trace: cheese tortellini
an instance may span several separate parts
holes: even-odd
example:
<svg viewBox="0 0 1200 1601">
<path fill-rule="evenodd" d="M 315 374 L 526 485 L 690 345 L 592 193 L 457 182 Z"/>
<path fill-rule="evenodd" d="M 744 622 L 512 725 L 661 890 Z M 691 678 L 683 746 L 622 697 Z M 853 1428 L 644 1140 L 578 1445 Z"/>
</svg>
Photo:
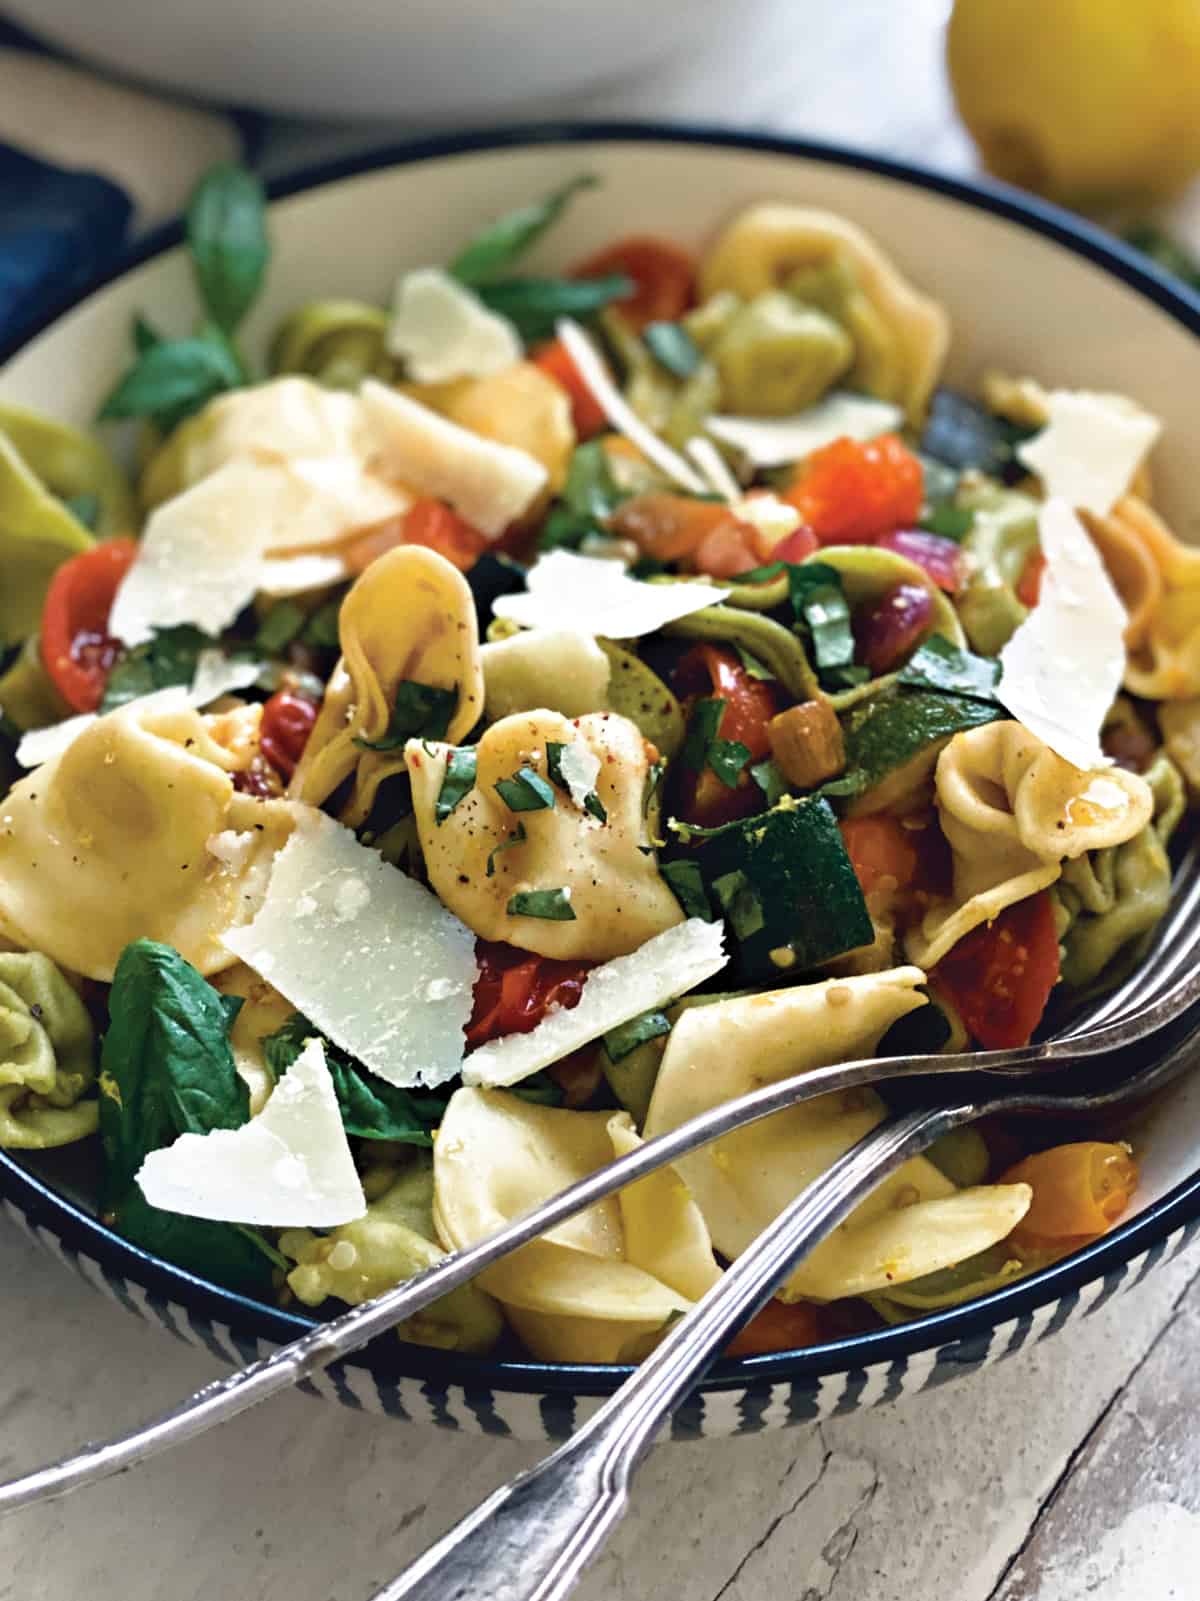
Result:
<svg viewBox="0 0 1200 1601">
<path fill-rule="evenodd" d="M 829 1063 L 871 1055 L 891 1024 L 925 1003 L 923 973 L 913 966 L 890 971 L 739 997 L 685 1011 L 674 1026 L 657 1079 L 645 1126 L 647 1139 L 670 1131 L 697 1114 L 767 1084 Z M 780 1297 L 825 1300 L 868 1293 L 957 1263 L 1005 1237 L 1022 1217 L 1031 1199 L 1027 1185 L 985 1186 L 960 1191 L 928 1160 L 920 1156 L 904 1164 L 794 1271 Z M 795 1196 L 885 1117 L 883 1102 L 865 1089 L 823 1096 L 733 1133 L 681 1159 L 677 1165 L 720 1253 L 735 1259 Z"/>
<path fill-rule="evenodd" d="M 295 798 L 319 807 L 350 778 L 354 781 L 339 814 L 343 823 L 356 828 L 364 824 L 382 781 L 406 771 L 402 741 L 388 742 L 389 727 L 399 686 L 408 681 L 457 694 L 445 736 L 451 744 L 460 740 L 480 718 L 484 703 L 483 675 L 475 609 L 471 591 L 460 573 L 440 555 L 419 546 L 399 546 L 376 559 L 357 580 L 342 604 L 338 623 L 342 655 L 331 677 L 317 721 L 288 791 Z"/>
<path fill-rule="evenodd" d="M 255 743 L 245 735 L 257 725 L 260 708 L 210 718 L 180 705 L 175 692 L 165 691 L 99 718 L 58 755 L 15 784 L 0 808 L 0 931 L 24 948 L 40 950 L 61 966 L 100 981 L 111 981 L 120 952 L 131 940 L 147 937 L 169 943 L 206 975 L 231 965 L 233 958 L 220 941 L 225 931 L 254 917 L 274 856 L 293 829 L 293 809 L 286 801 L 258 799 L 235 790 L 232 774 L 247 765 Z"/>
<path fill-rule="evenodd" d="M 0 1148 L 46 1149 L 69 1143 L 96 1131 L 98 1116 L 96 1099 L 80 1099 L 95 1079 L 95 1047 L 93 1026 L 80 996 L 54 964 L 40 953 L 0 951 Z"/>
<path fill-rule="evenodd" d="M 485 693 L 485 713 L 489 722 L 536 708 L 546 708 L 571 718 L 606 709 L 611 673 L 609 658 L 594 638 L 569 629 L 530 629 L 481 646 Z"/>
<path fill-rule="evenodd" d="M 788 289 L 801 300 L 827 306 L 855 341 L 855 360 L 847 379 L 851 386 L 902 405 L 912 423 L 919 422 L 944 361 L 949 339 L 949 323 L 942 306 L 913 288 L 877 244 L 860 228 L 834 213 L 776 202 L 754 206 L 735 219 L 717 240 L 701 266 L 700 288 L 703 299 L 730 292 L 748 301 L 772 289 Z"/>
<path fill-rule="evenodd" d="M 1130 840 L 1152 819 L 1155 799 L 1145 779 L 1117 768 L 1078 770 L 1015 721 L 1000 721 L 957 734 L 938 758 L 935 783 L 940 824 L 953 853 L 953 900 L 936 904 L 906 938 L 908 957 L 926 970 L 935 966 L 961 938 L 1011 905 L 1050 886 L 1059 878 L 1063 861 Z"/>
<path fill-rule="evenodd" d="M 705 1224 L 677 1174 L 665 1168 L 581 1213 L 482 1272 L 478 1282 L 501 1302 L 506 1316 L 534 1355 L 546 1360 L 594 1362 L 637 1361 L 675 1315 L 684 1312 L 719 1276 Z M 447 1249 L 461 1249 L 484 1238 L 635 1146 L 638 1138 L 626 1113 L 572 1111 L 532 1104 L 508 1092 L 463 1087 L 452 1097 L 435 1142 L 434 1221 Z"/>
<path fill-rule="evenodd" d="M 1107 518 L 1088 522 L 1130 617 L 1126 634 L 1128 661 L 1124 682 L 1131 694 L 1170 702 L 1200 695 L 1200 552 L 1182 544 L 1146 502 L 1131 494 L 1121 499 Z"/>
<path fill-rule="evenodd" d="M 654 752 L 634 725 L 616 714 L 594 714 L 571 721 L 548 710 L 504 718 L 486 731 L 477 746 L 475 784 L 440 822 L 436 807 L 446 778 L 450 747 L 413 740 L 407 749 L 414 807 L 428 878 L 438 898 L 477 934 L 552 957 L 603 960 L 632 953 L 653 936 L 684 921 L 677 900 L 659 873 L 650 848 L 643 801 Z M 544 782 L 548 779 L 547 744 L 580 745 L 597 769 L 593 787 L 606 816 L 601 822 L 564 790 L 552 785 L 554 804 L 512 811 L 496 787 L 528 768 Z M 508 910 L 515 893 L 562 890 L 573 916 L 558 920 Z"/>
</svg>

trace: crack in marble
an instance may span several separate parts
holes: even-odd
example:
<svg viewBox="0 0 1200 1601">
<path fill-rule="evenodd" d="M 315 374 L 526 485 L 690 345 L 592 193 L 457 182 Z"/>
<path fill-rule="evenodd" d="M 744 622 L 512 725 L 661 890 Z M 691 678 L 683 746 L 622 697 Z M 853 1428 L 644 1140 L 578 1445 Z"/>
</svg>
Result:
<svg viewBox="0 0 1200 1601">
<path fill-rule="evenodd" d="M 857 1545 L 860 1532 L 858 1520 L 872 1503 L 880 1487 L 881 1475 L 876 1464 L 868 1458 L 858 1458 L 869 1462 L 873 1477 L 847 1518 L 833 1533 L 821 1550 L 821 1558 L 831 1567 L 828 1579 L 820 1589 L 810 1585 L 800 1597 L 800 1601 L 829 1601 L 843 1569 Z"/>
<path fill-rule="evenodd" d="M 730 1576 L 713 1596 L 711 1601 L 721 1601 L 730 1591 L 754 1556 L 766 1546 L 782 1523 L 793 1515 L 821 1484 L 835 1452 L 828 1445 L 818 1423 L 814 1429 L 822 1447 L 822 1459 L 816 1474 L 790 1505 L 786 1507 L 775 1516 L 761 1535 L 745 1553 Z"/>
</svg>

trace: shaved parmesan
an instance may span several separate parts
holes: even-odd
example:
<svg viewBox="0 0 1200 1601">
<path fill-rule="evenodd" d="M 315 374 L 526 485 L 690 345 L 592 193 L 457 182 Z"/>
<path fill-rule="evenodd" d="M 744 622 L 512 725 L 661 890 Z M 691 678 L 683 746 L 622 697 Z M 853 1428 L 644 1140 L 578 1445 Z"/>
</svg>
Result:
<svg viewBox="0 0 1200 1601">
<path fill-rule="evenodd" d="M 526 513 L 547 484 L 547 469 L 524 450 L 482 437 L 375 380 L 365 380 L 361 389 L 363 416 L 378 463 L 385 472 L 421 493 L 448 501 L 461 516 L 491 540 Z"/>
<path fill-rule="evenodd" d="M 619 563 L 556 550 L 543 555 L 526 574 L 527 593 L 498 597 L 493 604 L 494 614 L 528 628 L 567 629 L 596 637 L 627 640 L 651 633 L 671 622 L 726 599 L 726 590 L 698 581 L 651 583 L 629 577 Z"/>
<path fill-rule="evenodd" d="M 183 1134 L 170 1147 L 148 1153 L 136 1179 L 148 1203 L 162 1210 L 211 1220 L 280 1227 L 334 1227 L 365 1215 L 366 1200 L 341 1119 L 337 1099 L 320 1039 L 311 1039 L 273 1090 L 262 1112 L 239 1129 Z"/>
<path fill-rule="evenodd" d="M 388 1082 L 401 1087 L 441 1084 L 460 1071 L 476 976 L 475 935 L 422 886 L 356 840 L 352 832 L 309 808 L 274 864 L 266 897 L 254 921 L 223 936 L 225 945 L 275 987 L 322 1032 Z"/>
<path fill-rule="evenodd" d="M 420 383 L 438 383 L 466 377 L 487 377 L 519 362 L 524 349 L 514 324 L 489 310 L 480 298 L 440 268 L 425 268 L 402 275 L 395 285 L 392 315 L 384 338 L 388 353 L 405 361 L 408 374 Z"/>
<path fill-rule="evenodd" d="M 798 528 L 801 520 L 799 511 L 773 494 L 765 492 L 756 492 L 739 500 L 734 508 L 739 521 L 752 525 L 770 548 L 779 543 Z"/>
<path fill-rule="evenodd" d="M 688 441 L 684 449 L 706 480 L 711 491 L 735 506 L 742 498 L 742 489 L 723 458 L 711 441 L 700 434 Z"/>
<path fill-rule="evenodd" d="M 591 340 L 578 324 L 568 319 L 560 319 L 555 330 L 566 349 L 577 372 L 612 426 L 630 440 L 643 456 L 669 477 L 692 493 L 702 495 L 708 492 L 706 482 L 684 458 L 666 444 L 636 413 L 621 394 Z"/>
<path fill-rule="evenodd" d="M 799 461 L 842 436 L 865 442 L 902 425 L 904 413 L 895 405 L 852 393 L 835 391 L 809 410 L 790 418 L 764 419 L 753 417 L 713 416 L 704 426 L 714 438 L 742 452 L 754 467 L 773 467 Z"/>
<path fill-rule="evenodd" d="M 1096 548 L 1068 501 L 1051 498 L 1039 508 L 1039 537 L 1046 564 L 1038 603 L 1000 653 L 1002 676 L 996 692 L 1005 709 L 1067 761 L 1084 770 L 1110 764 L 1100 745 L 1100 729 L 1121 683 L 1127 662 L 1123 634 L 1128 618 Z"/>
<path fill-rule="evenodd" d="M 125 708 L 139 712 L 203 707 L 222 696 L 255 683 L 264 664 L 226 658 L 219 650 L 201 652 L 191 688 L 172 687 L 139 697 L 125 704 Z M 24 734 L 16 750 L 17 761 L 24 767 L 34 768 L 62 754 L 80 734 L 97 721 L 98 713 L 86 713 Z"/>
<path fill-rule="evenodd" d="M 559 759 L 559 770 L 574 803 L 582 809 L 590 796 L 594 794 L 596 781 L 601 769 L 600 757 L 581 740 L 575 740 L 563 746 Z"/>
<path fill-rule="evenodd" d="M 1018 446 L 1016 454 L 1021 463 L 1039 476 L 1047 498 L 1061 498 L 1070 506 L 1104 516 L 1127 489 L 1140 464 L 1161 433 L 1161 422 L 1123 397 L 1079 391 L 1054 390 L 1044 397 L 1049 419 L 1047 426 L 1033 439 Z"/>
<path fill-rule="evenodd" d="M 608 961 L 589 972 L 577 1007 L 550 1012 L 530 1033 L 508 1036 L 484 1045 L 467 1057 L 462 1070 L 465 1084 L 498 1088 L 517 1083 L 640 1014 L 680 996 L 724 968 L 727 959 L 723 947 L 723 924 L 692 918 L 653 937 L 633 953 Z"/>
<path fill-rule="evenodd" d="M 233 460 L 250 460 L 275 464 L 300 458 L 353 454 L 359 407 L 354 395 L 325 387 L 309 377 L 290 375 L 222 395 L 205 407 L 203 426 L 190 428 L 184 440 L 183 468 L 185 482 L 191 484 Z"/>
</svg>

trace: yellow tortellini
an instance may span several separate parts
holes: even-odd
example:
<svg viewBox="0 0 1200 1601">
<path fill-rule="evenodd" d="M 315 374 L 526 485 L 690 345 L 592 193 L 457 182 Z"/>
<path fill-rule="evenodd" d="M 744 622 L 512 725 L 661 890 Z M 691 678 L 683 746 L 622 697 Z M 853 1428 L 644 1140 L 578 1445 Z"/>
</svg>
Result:
<svg viewBox="0 0 1200 1601">
<path fill-rule="evenodd" d="M 938 759 L 935 784 L 942 829 L 951 847 L 954 869 L 953 900 L 934 906 L 906 938 L 908 957 L 926 969 L 933 967 L 966 934 L 1016 902 L 1048 887 L 1059 878 L 1063 861 L 1130 840 L 1151 820 L 1155 797 L 1145 779 L 1117 768 L 1077 770 L 1016 721 L 999 721 L 955 735 Z"/>
<path fill-rule="evenodd" d="M 516 713 L 544 707 L 571 718 L 606 709 L 611 673 L 609 658 L 594 638 L 571 630 L 537 629 L 522 631 L 481 646 L 486 718 L 492 722 Z"/>
<path fill-rule="evenodd" d="M 674 1028 L 659 1072 L 645 1126 L 647 1139 L 669 1131 L 700 1113 L 761 1086 L 832 1062 L 870 1055 L 892 1023 L 925 1003 L 920 969 L 908 968 L 734 998 L 684 1012 Z M 962 1191 L 922 1156 L 904 1164 L 796 1269 L 781 1292 L 782 1298 L 829 1300 L 866 1293 L 955 1264 L 1007 1236 L 1027 1209 L 1031 1193 L 1025 1185 L 979 1187 Z M 735 1259 L 793 1198 L 885 1117 L 883 1102 L 866 1090 L 822 1096 L 720 1139 L 677 1163 L 719 1252 Z"/>
<path fill-rule="evenodd" d="M 49 580 L 62 561 L 92 544 L 92 534 L 43 483 L 9 436 L 0 412 L 0 560 L 3 564 L 4 580 L 0 588 L 0 646 L 18 641 L 37 628 Z"/>
<path fill-rule="evenodd" d="M 224 931 L 253 917 L 274 856 L 292 831 L 294 810 L 286 801 L 257 799 L 236 791 L 231 774 L 246 765 L 253 747 L 245 732 L 257 725 L 260 708 L 209 718 L 181 705 L 175 692 L 168 691 L 103 716 L 75 738 L 66 750 L 18 782 L 0 805 L 0 931 L 24 947 L 41 950 L 60 965 L 94 979 L 110 982 L 121 951 L 129 941 L 145 936 L 171 944 L 205 975 L 233 964 L 220 939 Z"/>
<path fill-rule="evenodd" d="M 1124 683 L 1129 692 L 1146 698 L 1171 701 L 1200 696 L 1200 551 L 1183 545 L 1154 511 L 1135 495 L 1127 495 L 1116 504 L 1108 518 L 1088 523 L 1131 619 L 1127 630 L 1128 662 Z"/>
<path fill-rule="evenodd" d="M 941 305 L 914 290 L 876 243 L 857 226 L 834 213 L 781 203 L 755 205 L 736 218 L 719 237 L 702 263 L 699 282 L 703 299 L 729 291 L 747 301 L 769 290 L 788 289 L 801 300 L 830 308 L 854 339 L 855 363 L 849 374 L 850 385 L 902 406 L 913 423 L 919 422 L 944 360 L 949 338 L 948 319 Z"/>
<path fill-rule="evenodd" d="M 667 1168 L 599 1203 L 482 1272 L 479 1282 L 502 1303 L 505 1314 L 531 1352 L 544 1360 L 607 1362 L 639 1360 L 674 1316 L 685 1311 L 719 1276 L 705 1225 L 678 1175 Z M 531 1104 L 508 1092 L 463 1088 L 452 1097 L 435 1142 L 434 1221 L 447 1249 L 461 1249 L 489 1235 L 637 1144 L 628 1114 L 572 1111 Z"/>
<path fill-rule="evenodd" d="M 96 1131 L 98 1117 L 96 1100 L 80 1100 L 95 1079 L 95 1046 L 93 1025 L 81 998 L 53 962 L 38 952 L 0 951 L 0 1148 L 43 1149 L 64 1145 Z"/>
<path fill-rule="evenodd" d="M 315 1308 L 331 1295 L 353 1306 L 360 1305 L 444 1260 L 446 1252 L 438 1246 L 433 1221 L 433 1164 L 428 1154 L 418 1151 L 369 1205 L 365 1216 L 320 1235 L 305 1229 L 284 1231 L 279 1242 L 281 1251 L 297 1264 L 288 1275 L 288 1286 L 302 1303 Z M 396 1326 L 399 1337 L 410 1343 L 476 1354 L 487 1354 L 503 1332 L 503 1321 L 493 1298 L 473 1282 L 452 1292 Z"/>
<path fill-rule="evenodd" d="M 503 719 L 486 730 L 477 747 L 475 784 L 440 823 L 435 810 L 447 769 L 448 747 L 414 740 L 407 747 L 414 807 L 428 878 L 439 899 L 477 934 L 552 957 L 603 960 L 633 952 L 655 935 L 684 920 L 678 903 L 644 848 L 650 844 L 643 802 L 653 753 L 636 726 L 616 714 L 594 714 L 570 721 L 555 712 L 540 710 Z M 554 805 L 514 812 L 494 787 L 527 769 L 548 781 L 547 742 L 581 747 L 579 760 L 595 765 L 594 790 L 607 816 L 603 821 L 587 812 L 570 794 L 554 785 Z M 516 892 L 565 890 L 573 916 L 567 921 L 508 912 L 509 903 Z"/>
<path fill-rule="evenodd" d="M 213 977 L 214 987 L 222 994 L 239 998 L 243 1003 L 229 1032 L 229 1040 L 238 1074 L 248 1088 L 250 1113 L 253 1117 L 264 1108 L 276 1080 L 266 1063 L 262 1047 L 262 1039 L 282 1028 L 296 1008 L 270 984 L 244 963 L 240 962 Z"/>
<path fill-rule="evenodd" d="M 388 733 L 399 684 L 408 681 L 456 692 L 457 700 L 445 735 L 450 744 L 459 741 L 479 719 L 484 705 L 484 681 L 474 601 L 465 579 L 444 557 L 418 546 L 400 546 L 379 557 L 363 573 L 346 596 L 339 615 L 340 659 L 329 681 L 321 712 L 290 785 L 290 795 L 318 807 L 351 777 L 353 784 L 339 815 L 349 827 L 359 827 L 367 818 L 381 782 L 406 770 L 402 744 L 382 750 L 365 748 L 367 742 L 382 742 Z"/>
<path fill-rule="evenodd" d="M 1168 754 L 1182 773 L 1192 794 L 1200 796 L 1200 696 L 1190 699 L 1164 703 L 1159 709 L 1159 721 Z"/>
</svg>

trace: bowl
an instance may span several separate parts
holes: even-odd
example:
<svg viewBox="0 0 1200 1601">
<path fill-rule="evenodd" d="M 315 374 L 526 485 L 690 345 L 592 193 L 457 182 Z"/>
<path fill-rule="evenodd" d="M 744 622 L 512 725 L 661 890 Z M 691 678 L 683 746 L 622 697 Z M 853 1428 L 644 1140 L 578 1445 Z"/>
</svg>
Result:
<svg viewBox="0 0 1200 1601">
<path fill-rule="evenodd" d="M 8 0 L 6 12 L 48 41 L 115 72 L 215 101 L 304 116 L 446 123 L 490 116 L 518 105 L 569 105 L 573 96 L 649 72 L 672 56 L 682 56 L 702 38 L 705 50 L 719 48 L 723 36 L 733 44 L 747 22 L 747 4 L 730 5 L 727 0 L 689 0 L 685 21 L 673 0 L 611 0 L 601 8 L 584 0 L 453 0 L 341 0 L 335 7 L 318 0 L 211 0 L 202 6 L 163 6 L 155 0 L 119 0 L 119 4 L 80 5 L 77 0 Z M 749 0 L 751 11 L 768 0 Z"/>
<path fill-rule="evenodd" d="M 652 230 L 695 244 L 739 207 L 768 197 L 835 208 L 868 229 L 914 281 L 946 302 L 955 332 L 948 378 L 967 381 L 991 364 L 1063 384 L 1129 392 L 1162 417 L 1166 431 L 1155 460 L 1156 498 L 1182 535 L 1200 538 L 1200 497 L 1190 459 L 1194 396 L 1200 385 L 1200 299 L 1178 288 L 1126 248 L 1069 215 L 995 186 L 968 184 L 842 149 L 711 131 L 581 125 L 440 139 L 306 174 L 278 187 L 272 215 L 275 255 L 267 292 L 247 331 L 248 348 L 260 347 L 282 312 L 315 295 L 334 294 L 383 301 L 399 268 L 445 259 L 477 224 L 586 170 L 604 178 L 539 250 L 542 266 L 562 265 L 621 234 Z M 1200 1228 L 1199 1077 L 1145 1116 L 1143 1180 L 1129 1217 L 1103 1239 L 1039 1273 L 961 1308 L 797 1351 L 719 1363 L 674 1418 L 675 1438 L 753 1432 L 854 1409 L 943 1383 L 1050 1334 L 1139 1282 L 1154 1265 L 1175 1255 Z M 0 1152 L 0 1207 L 69 1265 L 129 1308 L 228 1361 L 265 1353 L 311 1326 L 311 1317 L 245 1299 L 147 1255 L 101 1225 L 92 1206 L 96 1177 L 86 1151 L 68 1149 L 28 1161 Z M 349 1405 L 458 1429 L 527 1438 L 562 1437 L 620 1383 L 628 1369 L 465 1357 L 385 1340 L 314 1379 L 314 1388 Z M 182 333 L 192 300 L 177 226 L 148 243 L 136 262 L 44 326 L 0 370 L 2 396 L 85 425 L 125 360 L 132 313 Z"/>
</svg>

